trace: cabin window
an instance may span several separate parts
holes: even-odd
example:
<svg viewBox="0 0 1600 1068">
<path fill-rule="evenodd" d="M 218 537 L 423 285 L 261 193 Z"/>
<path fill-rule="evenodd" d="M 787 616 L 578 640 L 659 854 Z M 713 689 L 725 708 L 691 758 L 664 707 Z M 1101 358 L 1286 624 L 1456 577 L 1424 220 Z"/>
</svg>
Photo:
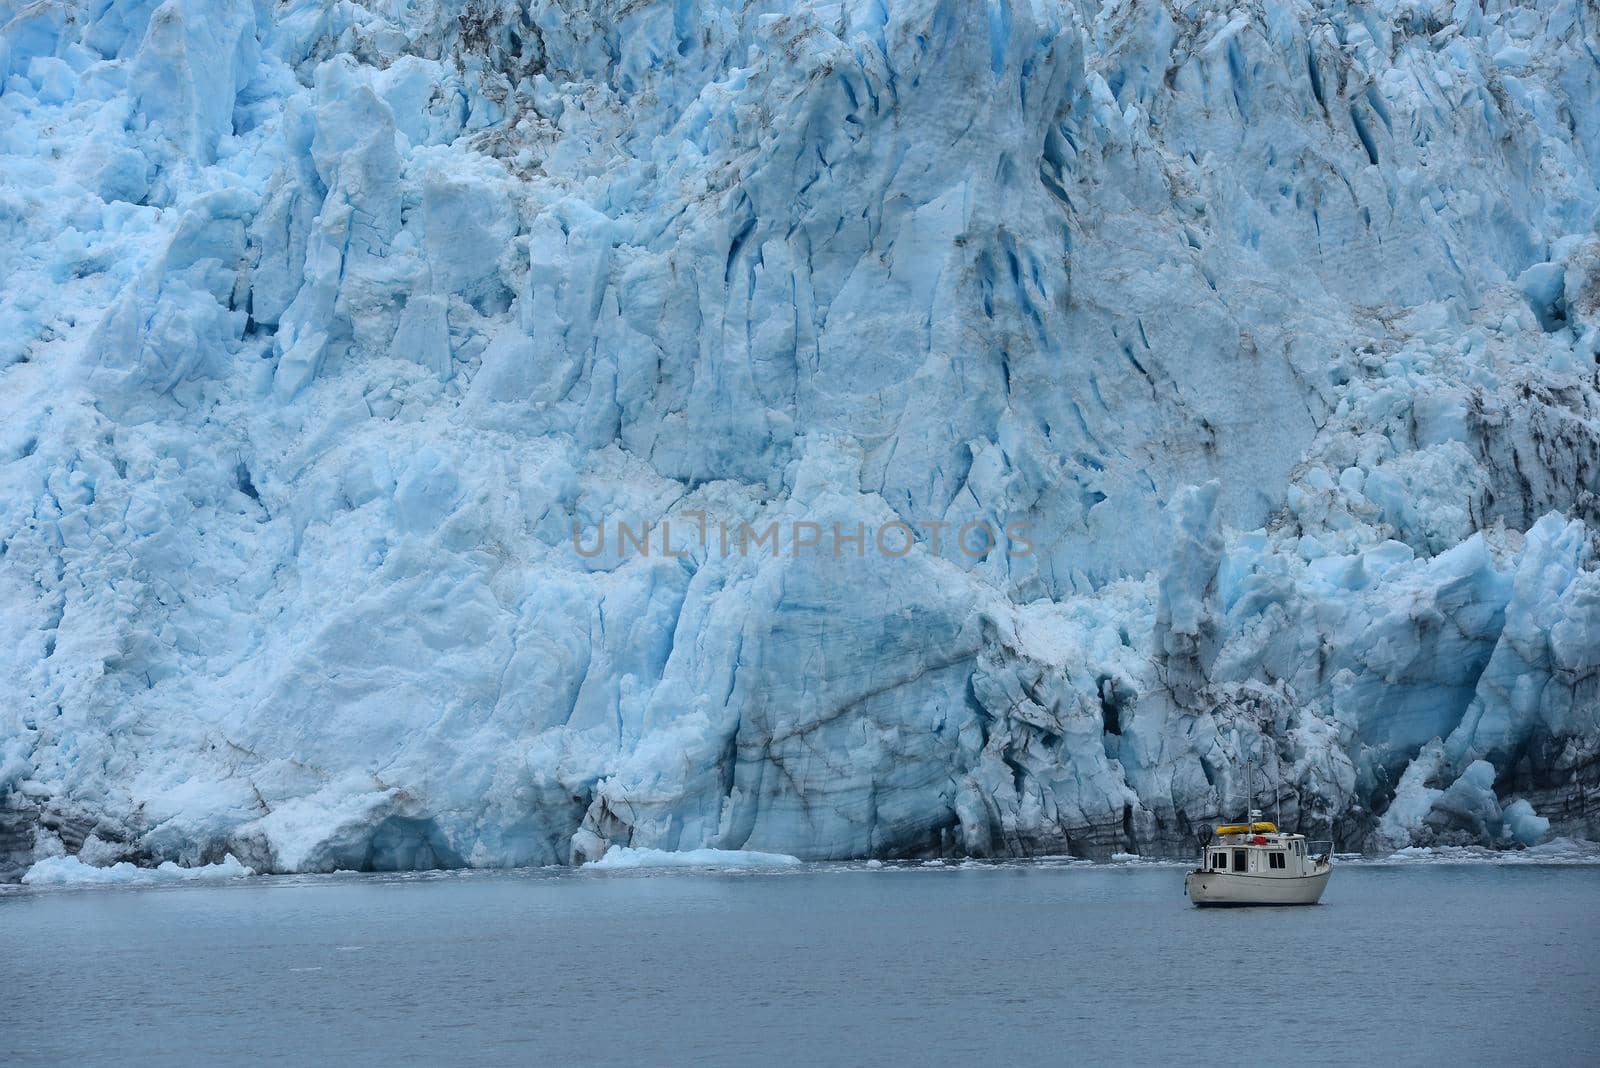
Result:
<svg viewBox="0 0 1600 1068">
<path fill-rule="evenodd" d="M 1286 861 L 1285 854 L 1281 852 L 1273 852 L 1269 854 L 1270 860 L 1270 867 L 1274 869 L 1284 869 L 1286 866 Z"/>
<path fill-rule="evenodd" d="M 1233 870 L 1236 872 L 1244 872 L 1248 870 L 1248 851 L 1244 849 L 1235 849 L 1233 852 Z"/>
<path fill-rule="evenodd" d="M 1227 866 L 1227 853 L 1219 852 L 1212 855 L 1212 868 L 1222 870 L 1226 870 Z"/>
</svg>

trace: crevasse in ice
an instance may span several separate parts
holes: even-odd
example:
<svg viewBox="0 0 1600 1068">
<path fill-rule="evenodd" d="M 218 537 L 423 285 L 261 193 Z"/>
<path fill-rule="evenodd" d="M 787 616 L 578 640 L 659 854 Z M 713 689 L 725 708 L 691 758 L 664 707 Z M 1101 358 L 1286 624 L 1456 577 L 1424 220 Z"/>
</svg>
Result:
<svg viewBox="0 0 1600 1068">
<path fill-rule="evenodd" d="M 661 3 L 632 0 L 0 0 L 0 866 L 13 878 L 35 861 L 234 863 L 265 871 L 583 862 L 619 847 L 840 856 L 1186 851 L 1197 826 L 1255 803 L 1343 849 L 1595 836 L 1600 772 L 1600 17 L 1584 2 L 901 0 Z M 977 555 L 955 542 L 975 522 L 1027 535 Z M 775 525 L 781 541 L 725 550 L 726 533 Z M 650 553 L 618 537 L 618 523 L 656 538 Z"/>
</svg>

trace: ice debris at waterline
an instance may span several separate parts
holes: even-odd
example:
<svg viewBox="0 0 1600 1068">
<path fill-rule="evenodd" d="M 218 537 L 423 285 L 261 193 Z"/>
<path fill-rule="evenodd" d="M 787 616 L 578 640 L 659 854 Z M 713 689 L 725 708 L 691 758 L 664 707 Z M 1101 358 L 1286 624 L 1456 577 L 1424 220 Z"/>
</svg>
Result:
<svg viewBox="0 0 1600 1068">
<path fill-rule="evenodd" d="M 611 848 L 744 850 L 823 858 L 1054 853 L 1188 855 L 1197 826 L 1246 807 L 1248 761 L 1258 804 L 1345 851 L 1600 836 L 1600 235 L 1600 15 L 1578 0 L 1545 3 L 890 0 L 881 3 L 584 1 L 0 0 L 0 864 L 9 879 L 64 851 L 100 866 L 215 860 L 273 872 L 583 863 Z M 917 545 L 809 548 L 811 525 L 831 533 L 911 528 Z M 956 550 L 967 525 L 1027 530 L 1031 552 Z M 740 554 L 686 532 L 748 526 L 784 539 Z M 677 531 L 673 555 L 591 535 L 618 526 Z"/>
</svg>

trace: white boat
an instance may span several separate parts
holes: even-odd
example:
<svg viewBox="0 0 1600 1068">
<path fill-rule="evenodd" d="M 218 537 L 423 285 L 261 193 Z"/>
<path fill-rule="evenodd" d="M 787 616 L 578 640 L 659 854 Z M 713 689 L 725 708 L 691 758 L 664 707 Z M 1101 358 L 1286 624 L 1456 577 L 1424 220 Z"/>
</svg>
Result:
<svg viewBox="0 0 1600 1068">
<path fill-rule="evenodd" d="M 1186 874 L 1185 893 L 1196 906 L 1310 905 L 1318 903 L 1331 876 L 1331 849 L 1320 856 L 1311 856 L 1305 835 L 1279 832 L 1274 823 L 1253 820 L 1257 813 L 1251 812 L 1252 822 L 1216 827 L 1215 836 L 1204 844 L 1199 867 Z"/>
</svg>

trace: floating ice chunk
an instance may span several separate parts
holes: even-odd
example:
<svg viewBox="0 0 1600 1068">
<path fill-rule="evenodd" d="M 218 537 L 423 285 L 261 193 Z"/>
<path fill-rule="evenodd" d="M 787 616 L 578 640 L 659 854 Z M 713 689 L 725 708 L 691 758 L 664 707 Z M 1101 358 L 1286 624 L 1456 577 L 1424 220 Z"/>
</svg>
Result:
<svg viewBox="0 0 1600 1068">
<path fill-rule="evenodd" d="M 34 886 L 86 886 L 141 885 L 186 882 L 222 882 L 254 875 L 253 869 L 245 866 L 230 853 L 220 862 L 198 867 L 182 867 L 169 861 L 154 868 L 143 868 L 124 861 L 104 868 L 83 863 L 77 856 L 61 856 L 49 857 L 32 865 L 22 878 L 22 883 Z"/>
<path fill-rule="evenodd" d="M 600 858 L 582 865 L 584 869 L 601 870 L 613 870 L 659 868 L 773 868 L 798 866 L 803 862 L 791 855 L 753 851 L 702 848 L 682 851 L 672 851 L 649 848 L 634 848 L 613 846 Z"/>
<path fill-rule="evenodd" d="M 1518 855 L 1534 861 L 1550 863 L 1593 863 L 1600 862 L 1600 843 L 1563 836 L 1530 847 Z"/>
<path fill-rule="evenodd" d="M 1567 837 L 1558 838 L 1520 850 L 1492 849 L 1477 845 L 1414 846 L 1403 848 L 1378 859 L 1377 863 L 1436 864 L 1460 864 L 1467 863 L 1509 865 L 1531 864 L 1536 865 L 1600 865 L 1600 843 Z M 1355 863 L 1371 860 L 1361 854 L 1335 858 Z"/>
</svg>

